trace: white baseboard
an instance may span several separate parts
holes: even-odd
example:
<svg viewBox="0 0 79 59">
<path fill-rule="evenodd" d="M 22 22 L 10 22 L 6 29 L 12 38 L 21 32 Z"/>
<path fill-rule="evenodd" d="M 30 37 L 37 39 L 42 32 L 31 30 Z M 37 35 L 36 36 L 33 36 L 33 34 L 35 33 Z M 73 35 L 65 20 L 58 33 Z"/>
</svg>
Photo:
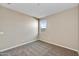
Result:
<svg viewBox="0 0 79 59">
<path fill-rule="evenodd" d="M 14 46 L 7 48 L 0 50 L 0 52 L 3 52 L 14 48 L 27 44 L 38 40 L 31 40 L 33 41 L 25 42 L 24 42 L 15 46 Z"/>
<path fill-rule="evenodd" d="M 79 53 L 79 51 L 78 50 L 67 47 L 54 43 L 49 42 L 44 40 L 40 40 L 40 41 L 47 42 L 47 43 L 52 44 L 58 46 L 71 50 L 75 51 Z"/>
</svg>

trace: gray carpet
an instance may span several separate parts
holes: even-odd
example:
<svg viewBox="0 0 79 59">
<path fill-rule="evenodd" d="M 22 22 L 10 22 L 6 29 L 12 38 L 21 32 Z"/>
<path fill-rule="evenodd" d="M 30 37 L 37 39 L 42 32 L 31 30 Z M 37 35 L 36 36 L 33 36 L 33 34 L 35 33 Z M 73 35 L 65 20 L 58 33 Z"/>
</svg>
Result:
<svg viewBox="0 0 79 59">
<path fill-rule="evenodd" d="M 30 43 L 16 48 L 11 49 L 7 51 L 2 52 L 1 51 L 0 56 L 77 56 L 78 55 L 77 52 L 63 48 L 58 46 L 49 44 L 41 41 L 37 41 Z"/>
</svg>

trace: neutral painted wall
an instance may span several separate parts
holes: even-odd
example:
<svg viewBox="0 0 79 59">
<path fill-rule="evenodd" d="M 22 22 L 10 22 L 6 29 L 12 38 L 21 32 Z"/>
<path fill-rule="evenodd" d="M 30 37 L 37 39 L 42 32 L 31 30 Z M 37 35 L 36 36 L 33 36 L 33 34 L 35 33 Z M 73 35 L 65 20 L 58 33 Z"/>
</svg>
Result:
<svg viewBox="0 0 79 59">
<path fill-rule="evenodd" d="M 47 28 L 45 32 L 41 32 L 40 35 L 40 40 L 42 40 L 52 44 L 54 44 L 67 48 L 74 50 L 78 50 L 78 42 L 79 44 L 78 39 L 78 7 L 74 7 L 74 8 L 63 11 L 53 15 L 46 17 L 46 18 L 48 22 Z"/>
<path fill-rule="evenodd" d="M 79 53 L 79 3 L 78 5 L 78 55 Z"/>
<path fill-rule="evenodd" d="M 20 44 L 29 42 L 37 40 L 38 28 L 38 21 L 29 16 L 28 16 L 24 14 L 19 13 L 15 11 L 10 10 L 6 8 L 0 6 L 0 32 L 4 32 L 5 33 L 1 35 L 0 33 L 0 50 L 1 50 L 15 46 Z"/>
</svg>

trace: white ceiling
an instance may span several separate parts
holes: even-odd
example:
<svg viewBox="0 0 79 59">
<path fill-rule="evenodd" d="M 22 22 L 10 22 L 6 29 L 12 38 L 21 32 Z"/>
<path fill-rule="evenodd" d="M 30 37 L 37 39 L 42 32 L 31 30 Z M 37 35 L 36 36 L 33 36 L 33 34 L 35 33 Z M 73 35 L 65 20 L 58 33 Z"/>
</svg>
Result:
<svg viewBox="0 0 79 59">
<path fill-rule="evenodd" d="M 50 15 L 60 12 L 67 9 L 72 8 L 76 6 L 77 6 L 77 4 L 71 3 L 13 3 L 9 4 L 5 3 L 7 4 L 1 4 L 1 5 L 10 9 L 18 11 L 26 14 L 32 16 L 40 18 Z"/>
</svg>

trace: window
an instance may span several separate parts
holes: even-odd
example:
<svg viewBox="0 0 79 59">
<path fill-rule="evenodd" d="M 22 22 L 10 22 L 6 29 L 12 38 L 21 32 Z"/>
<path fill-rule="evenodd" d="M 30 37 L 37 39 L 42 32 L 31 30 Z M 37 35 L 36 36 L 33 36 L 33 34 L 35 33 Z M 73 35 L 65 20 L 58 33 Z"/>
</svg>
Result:
<svg viewBox="0 0 79 59">
<path fill-rule="evenodd" d="M 43 19 L 40 19 L 40 28 L 41 32 L 44 32 L 46 30 L 47 26 L 47 20 L 45 18 L 41 18 Z"/>
</svg>

